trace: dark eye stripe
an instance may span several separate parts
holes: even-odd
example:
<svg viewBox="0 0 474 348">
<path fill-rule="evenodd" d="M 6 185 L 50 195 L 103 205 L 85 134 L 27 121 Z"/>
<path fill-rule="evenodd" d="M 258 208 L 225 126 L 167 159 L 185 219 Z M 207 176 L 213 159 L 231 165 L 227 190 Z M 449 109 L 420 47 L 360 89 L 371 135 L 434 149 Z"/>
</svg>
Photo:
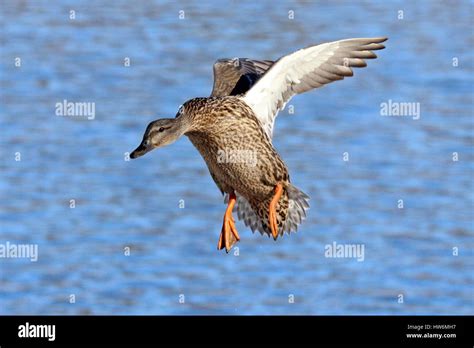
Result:
<svg viewBox="0 0 474 348">
<path fill-rule="evenodd" d="M 156 130 L 154 130 L 150 132 L 150 136 L 152 136 L 156 134 L 157 133 L 159 133 L 171 128 L 171 126 L 167 127 L 163 127 L 165 126 L 161 127 L 160 127 Z"/>
</svg>

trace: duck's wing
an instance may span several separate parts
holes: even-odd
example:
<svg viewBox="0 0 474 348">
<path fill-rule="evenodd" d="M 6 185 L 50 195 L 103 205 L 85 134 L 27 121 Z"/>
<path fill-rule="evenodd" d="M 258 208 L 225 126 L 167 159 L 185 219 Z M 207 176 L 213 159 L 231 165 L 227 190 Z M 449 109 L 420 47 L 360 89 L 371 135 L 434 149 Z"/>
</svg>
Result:
<svg viewBox="0 0 474 348">
<path fill-rule="evenodd" d="M 337 80 L 341 80 L 345 77 L 354 75 L 351 67 L 363 67 L 367 65 L 364 59 L 372 59 L 377 57 L 372 51 L 386 48 L 381 43 L 387 40 L 387 38 L 356 38 L 326 43 L 305 48 L 283 57 L 276 61 L 264 75 L 245 95 L 243 99 L 252 109 L 260 121 L 267 135 L 271 138 L 275 119 L 278 113 L 290 99 L 293 95 L 305 92 Z"/>
<path fill-rule="evenodd" d="M 214 75 L 214 83 L 211 97 L 235 95 L 242 94 L 248 91 L 269 68 L 274 62 L 267 60 L 255 60 L 244 58 L 235 58 L 233 59 L 220 59 L 216 61 L 213 67 Z"/>
</svg>

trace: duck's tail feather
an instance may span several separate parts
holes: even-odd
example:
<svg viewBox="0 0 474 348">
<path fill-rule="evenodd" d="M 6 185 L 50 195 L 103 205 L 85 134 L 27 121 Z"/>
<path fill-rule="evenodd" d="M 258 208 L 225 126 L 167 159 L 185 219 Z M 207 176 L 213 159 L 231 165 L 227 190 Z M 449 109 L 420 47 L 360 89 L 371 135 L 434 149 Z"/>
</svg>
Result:
<svg viewBox="0 0 474 348">
<path fill-rule="evenodd" d="M 288 196 L 288 211 L 287 216 L 278 234 L 281 236 L 286 232 L 287 233 L 296 232 L 298 227 L 306 217 L 306 212 L 309 208 L 309 196 L 291 184 L 286 187 L 286 192 Z M 238 194 L 237 195 L 237 202 L 236 207 L 238 218 L 244 222 L 253 232 L 258 231 L 263 235 L 273 236 L 269 228 L 267 223 L 263 223 L 261 218 L 255 213 L 251 205 L 245 198 Z"/>
<path fill-rule="evenodd" d="M 288 214 L 283 226 L 283 232 L 291 233 L 292 232 L 296 232 L 298 227 L 306 217 L 306 212 L 309 208 L 309 201 L 310 197 L 302 191 L 297 188 L 291 184 L 289 184 L 286 189 L 287 191 L 289 203 L 288 204 Z"/>
<path fill-rule="evenodd" d="M 250 228 L 252 232 L 259 231 L 262 235 L 268 233 L 262 225 L 262 223 L 260 219 L 254 211 L 251 206 L 249 202 L 242 196 L 238 194 L 237 197 L 237 202 L 236 207 L 237 211 L 238 219 L 244 222 L 246 226 Z"/>
</svg>

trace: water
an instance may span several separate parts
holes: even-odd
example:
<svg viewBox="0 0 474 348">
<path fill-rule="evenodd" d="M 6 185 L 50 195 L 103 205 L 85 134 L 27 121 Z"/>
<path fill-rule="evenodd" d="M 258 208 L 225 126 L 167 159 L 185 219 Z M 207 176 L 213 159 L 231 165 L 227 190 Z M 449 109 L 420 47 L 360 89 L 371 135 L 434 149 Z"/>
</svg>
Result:
<svg viewBox="0 0 474 348">
<path fill-rule="evenodd" d="M 1 1 L 0 74 L 1 175 L 0 186 L 1 214 L 0 243 L 37 243 L 40 255 L 37 262 L 16 258 L 0 259 L 0 314 L 473 314 L 473 280 L 473 59 L 472 2 L 455 2 L 449 5 L 437 1 L 405 2 L 269 2 L 241 1 L 158 2 L 14 1 Z M 240 221 L 236 224 L 242 238 L 238 256 L 215 250 L 225 206 L 199 154 L 186 138 L 135 161 L 124 161 L 124 153 L 137 147 L 147 123 L 159 117 L 174 116 L 180 104 L 192 97 L 208 95 L 212 86 L 212 62 L 218 58 L 236 56 L 272 59 L 313 43 L 362 36 L 388 36 L 387 48 L 365 69 L 357 70 L 354 77 L 292 99 L 294 114 L 283 111 L 277 121 L 274 144 L 290 169 L 293 183 L 311 196 L 312 210 L 297 234 L 275 241 L 251 233 Z M 95 120 L 55 116 L 55 104 L 64 100 L 96 102 Z M 380 103 L 389 101 L 420 102 L 422 118 L 380 116 Z M 325 246 L 334 242 L 364 244 L 364 260 L 325 258 Z M 15 57 L 21 57 L 21 67 L 15 67 Z M 131 67 L 124 67 L 125 56 L 130 58 Z M 349 152 L 349 162 L 343 162 L 343 152 Z M 76 19 L 69 20 L 70 10 L 75 10 Z M 185 19 L 178 20 L 179 11 L 184 10 Z M 458 152 L 459 161 L 452 161 L 453 152 Z M 287 19 L 291 9 L 296 18 Z M 14 161 L 18 151 L 22 161 Z M 405 208 L 397 208 L 401 198 Z M 128 246 L 131 256 L 123 255 Z"/>
</svg>

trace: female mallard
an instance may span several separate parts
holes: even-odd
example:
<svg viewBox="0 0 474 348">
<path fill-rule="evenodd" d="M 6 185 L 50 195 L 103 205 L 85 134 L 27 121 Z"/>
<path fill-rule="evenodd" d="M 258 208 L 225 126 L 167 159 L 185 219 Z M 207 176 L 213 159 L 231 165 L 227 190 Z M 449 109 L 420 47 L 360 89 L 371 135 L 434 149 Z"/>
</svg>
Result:
<svg viewBox="0 0 474 348">
<path fill-rule="evenodd" d="M 194 98 L 184 103 L 174 119 L 160 119 L 152 122 L 148 125 L 140 145 L 131 153 L 130 158 L 138 158 L 153 149 L 167 145 L 186 135 L 204 158 L 213 179 L 228 201 L 217 249 L 225 248 L 227 252 L 240 239 L 232 214 L 236 202 L 238 217 L 253 231 L 257 230 L 276 239 L 285 232 L 295 231 L 306 215 L 309 197 L 290 183 L 287 167 L 272 145 L 272 134 L 275 118 L 292 96 L 354 74 L 350 67 L 366 67 L 365 59 L 377 58 L 372 51 L 385 48 L 382 44 L 387 38 L 357 38 L 326 43 L 302 49 L 281 58 L 277 62 L 251 60 L 243 58 L 217 60 L 214 66 L 214 86 L 211 96 L 207 98 Z"/>
</svg>

